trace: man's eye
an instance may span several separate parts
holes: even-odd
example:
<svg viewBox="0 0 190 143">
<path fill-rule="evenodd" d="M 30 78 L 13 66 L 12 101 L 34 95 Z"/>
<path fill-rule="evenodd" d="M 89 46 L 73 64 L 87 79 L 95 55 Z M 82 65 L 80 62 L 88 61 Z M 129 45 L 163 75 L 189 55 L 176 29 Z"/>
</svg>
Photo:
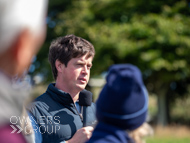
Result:
<svg viewBox="0 0 190 143">
<path fill-rule="evenodd" d="M 77 65 L 84 65 L 81 63 L 77 63 Z"/>
<path fill-rule="evenodd" d="M 77 64 L 77 66 L 81 66 L 80 67 L 84 66 L 84 64 Z"/>
<path fill-rule="evenodd" d="M 90 69 L 92 66 L 93 65 L 88 65 L 86 66 Z"/>
</svg>

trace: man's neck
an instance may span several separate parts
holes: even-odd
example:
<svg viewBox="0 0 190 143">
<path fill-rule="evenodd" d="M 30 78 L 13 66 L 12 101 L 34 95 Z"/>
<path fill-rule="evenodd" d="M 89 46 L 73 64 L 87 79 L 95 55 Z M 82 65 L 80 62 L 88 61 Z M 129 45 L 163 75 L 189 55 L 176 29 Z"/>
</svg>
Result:
<svg viewBox="0 0 190 143">
<path fill-rule="evenodd" d="M 71 98 L 72 98 L 74 103 L 78 100 L 80 91 L 76 91 L 71 89 L 69 89 L 64 86 L 57 81 L 56 80 L 55 87 L 65 92 L 70 94 Z"/>
</svg>

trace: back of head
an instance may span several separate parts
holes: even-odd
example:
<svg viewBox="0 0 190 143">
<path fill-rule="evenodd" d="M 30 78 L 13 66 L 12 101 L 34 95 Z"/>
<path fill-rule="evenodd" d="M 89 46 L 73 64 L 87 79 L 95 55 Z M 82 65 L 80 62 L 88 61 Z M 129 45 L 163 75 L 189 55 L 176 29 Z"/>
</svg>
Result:
<svg viewBox="0 0 190 143">
<path fill-rule="evenodd" d="M 103 88 L 101 92 L 97 101 L 97 117 L 98 121 L 113 125 L 126 130 L 132 130 L 137 128 L 141 125 L 142 125 L 146 118 L 147 111 L 148 105 L 148 101 L 147 92 L 143 82 L 140 70 L 135 66 L 130 64 L 120 64 L 118 65 L 113 65 L 109 70 L 109 72 L 107 78 L 106 77 L 107 82 Z"/>
<path fill-rule="evenodd" d="M 94 57 L 95 53 L 94 46 L 88 41 L 80 37 L 78 37 L 74 35 L 65 35 L 67 36 L 57 38 L 53 41 L 52 42 L 49 49 L 49 61 L 51 65 L 52 70 L 55 80 L 57 77 L 57 70 L 55 66 L 55 61 L 58 60 L 66 66 L 67 66 L 67 63 L 73 58 L 81 57 L 82 56 L 86 54 L 87 54 L 88 57 Z"/>
<path fill-rule="evenodd" d="M 44 18 L 46 15 L 47 3 L 49 2 L 46 0 L 0 0 L 0 53 L 2 53 L 10 47 L 16 39 L 19 34 L 23 29 L 27 29 L 31 32 L 35 34 L 42 33 L 40 32 L 44 29 L 45 23 Z"/>
</svg>

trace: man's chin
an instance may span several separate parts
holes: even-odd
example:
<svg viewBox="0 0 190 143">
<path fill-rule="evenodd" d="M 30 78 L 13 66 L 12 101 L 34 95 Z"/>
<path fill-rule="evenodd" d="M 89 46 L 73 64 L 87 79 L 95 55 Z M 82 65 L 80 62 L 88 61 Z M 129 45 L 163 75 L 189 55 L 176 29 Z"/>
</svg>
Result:
<svg viewBox="0 0 190 143">
<path fill-rule="evenodd" d="M 77 86 L 80 91 L 83 91 L 81 90 L 85 89 L 86 85 L 79 85 Z"/>
</svg>

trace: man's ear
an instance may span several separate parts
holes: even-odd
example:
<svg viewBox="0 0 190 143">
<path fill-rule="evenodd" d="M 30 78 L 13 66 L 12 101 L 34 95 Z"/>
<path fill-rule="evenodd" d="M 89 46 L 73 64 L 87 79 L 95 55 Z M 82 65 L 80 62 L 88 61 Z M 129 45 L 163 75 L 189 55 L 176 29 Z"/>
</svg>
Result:
<svg viewBox="0 0 190 143">
<path fill-rule="evenodd" d="M 26 57 L 29 55 L 26 53 L 31 52 L 29 48 L 28 50 L 28 45 L 26 43 L 30 41 L 28 31 L 26 30 L 22 30 L 24 31 L 21 31 L 17 37 L 17 38 L 13 44 L 12 45 L 10 49 L 10 54 L 12 57 L 12 61 L 14 61 L 14 69 L 12 69 L 14 73 L 19 75 L 22 74 L 22 73 L 26 68 L 27 70 L 27 66 L 29 62 L 28 59 L 29 58 L 31 57 Z M 24 67 L 25 69 L 23 69 Z"/>
<path fill-rule="evenodd" d="M 23 74 L 24 71 L 28 69 L 32 61 L 31 61 L 33 57 L 37 50 L 37 49 L 35 45 L 37 41 L 34 40 L 35 37 L 34 36 L 28 29 L 24 29 L 26 30 L 21 31 L 16 40 L 14 44 L 13 45 L 12 52 L 13 59 L 15 63 L 15 71 L 18 75 Z"/>
<path fill-rule="evenodd" d="M 56 60 L 55 65 L 58 72 L 62 72 L 65 65 L 58 60 Z"/>
<path fill-rule="evenodd" d="M 14 40 L 13 44 L 12 42 L 11 44 L 5 52 L 1 53 L 0 60 L 0 66 L 2 70 L 6 73 L 11 76 L 16 76 L 14 75 L 21 76 L 22 76 L 24 71 L 28 70 L 29 67 L 32 61 L 31 61 L 33 57 L 37 52 L 42 44 L 44 40 L 45 35 L 43 33 L 35 34 L 33 33 L 28 29 L 27 28 L 20 31 L 20 32 Z"/>
<path fill-rule="evenodd" d="M 29 40 L 29 36 L 27 31 L 23 30 L 17 36 L 17 37 L 7 50 L 1 55 L 1 67 L 8 75 L 13 76 L 17 75 L 18 76 L 22 75 L 23 73 L 27 68 L 27 66 L 23 66 L 23 65 L 27 65 L 25 64 L 30 62 L 27 60 L 28 56 L 29 55 L 25 52 L 31 52 L 30 49 L 24 49 L 29 47 L 26 46 L 26 42 Z"/>
</svg>

